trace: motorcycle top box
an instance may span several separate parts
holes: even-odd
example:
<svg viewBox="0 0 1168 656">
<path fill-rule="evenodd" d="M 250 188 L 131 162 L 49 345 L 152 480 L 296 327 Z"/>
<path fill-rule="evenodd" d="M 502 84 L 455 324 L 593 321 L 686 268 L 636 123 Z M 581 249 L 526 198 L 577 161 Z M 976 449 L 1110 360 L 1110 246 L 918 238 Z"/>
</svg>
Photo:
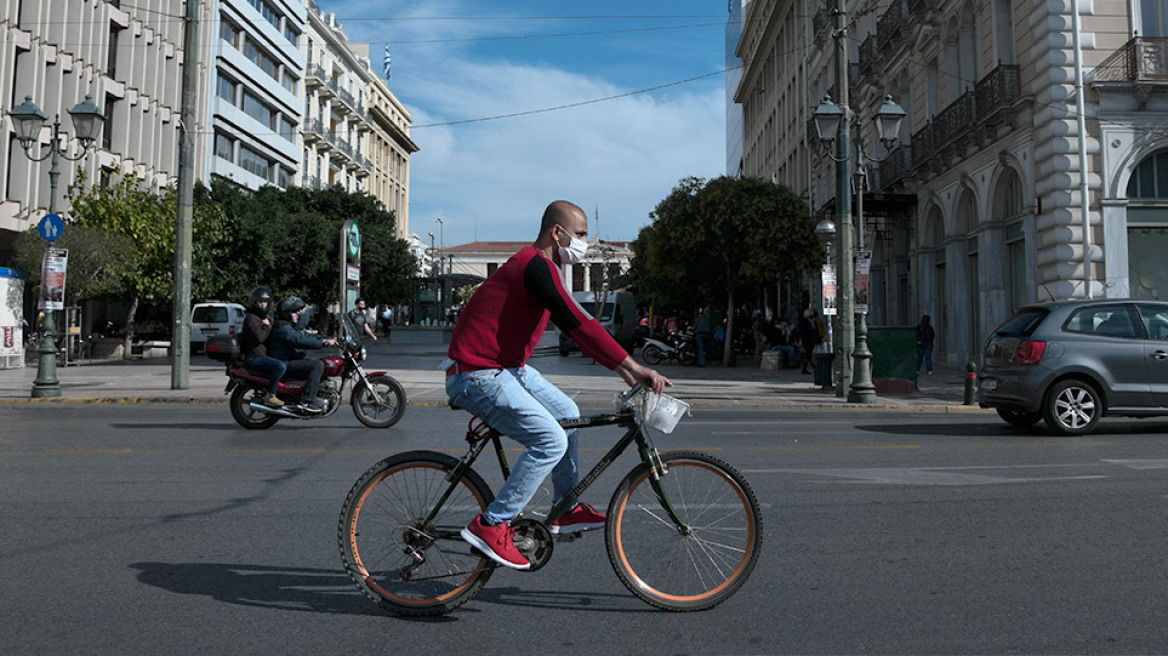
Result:
<svg viewBox="0 0 1168 656">
<path fill-rule="evenodd" d="M 208 337 L 205 346 L 205 354 L 210 358 L 219 362 L 235 362 L 241 359 L 241 352 L 239 341 L 237 337 L 233 335 L 216 335 Z"/>
</svg>

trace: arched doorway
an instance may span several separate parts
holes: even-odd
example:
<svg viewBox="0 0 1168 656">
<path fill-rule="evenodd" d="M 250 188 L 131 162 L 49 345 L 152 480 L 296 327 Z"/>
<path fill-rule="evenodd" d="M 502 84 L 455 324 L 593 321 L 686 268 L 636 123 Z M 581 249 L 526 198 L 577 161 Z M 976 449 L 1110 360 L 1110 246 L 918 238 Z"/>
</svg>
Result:
<svg viewBox="0 0 1168 656">
<path fill-rule="evenodd" d="M 1127 189 L 1128 204 L 1127 211 L 1128 272 L 1131 297 L 1161 299 L 1168 298 L 1168 268 L 1163 267 L 1163 254 L 1168 251 L 1168 148 L 1157 152 L 1144 159 L 1137 167 L 1130 180 Z"/>
</svg>

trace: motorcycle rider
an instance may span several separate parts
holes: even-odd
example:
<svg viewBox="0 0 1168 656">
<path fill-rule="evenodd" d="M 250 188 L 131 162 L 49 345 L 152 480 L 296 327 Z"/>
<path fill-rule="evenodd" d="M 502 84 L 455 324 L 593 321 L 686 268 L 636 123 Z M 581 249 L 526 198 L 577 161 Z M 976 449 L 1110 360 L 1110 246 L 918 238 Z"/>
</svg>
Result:
<svg viewBox="0 0 1168 656">
<path fill-rule="evenodd" d="M 266 343 L 272 330 L 271 321 L 268 317 L 272 299 L 270 291 L 264 287 L 257 287 L 250 294 L 240 341 L 241 352 L 245 359 L 245 366 L 256 373 L 266 376 L 269 382 L 263 402 L 270 407 L 281 407 L 285 403 L 276 396 L 279 382 L 287 368 L 285 361 L 268 355 Z"/>
<path fill-rule="evenodd" d="M 307 359 L 304 349 L 319 349 L 325 346 L 335 346 L 338 341 L 334 338 L 326 338 L 295 329 L 300 313 L 306 307 L 306 303 L 295 295 L 283 300 L 279 303 L 276 324 L 269 336 L 267 346 L 268 354 L 285 362 L 288 374 L 295 378 L 305 378 L 306 382 L 298 409 L 313 413 L 318 413 L 324 411 L 324 402 L 316 396 L 325 364 L 319 359 Z"/>
</svg>

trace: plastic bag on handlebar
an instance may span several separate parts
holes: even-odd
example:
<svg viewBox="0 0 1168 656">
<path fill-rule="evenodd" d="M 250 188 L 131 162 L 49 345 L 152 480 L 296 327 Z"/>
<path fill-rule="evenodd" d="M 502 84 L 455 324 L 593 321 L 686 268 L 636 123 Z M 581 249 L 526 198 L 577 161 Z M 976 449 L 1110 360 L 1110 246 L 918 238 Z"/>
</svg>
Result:
<svg viewBox="0 0 1168 656">
<path fill-rule="evenodd" d="M 616 395 L 615 402 L 618 411 L 632 409 L 640 422 L 646 426 L 667 434 L 672 432 L 683 415 L 691 414 L 689 404 L 679 399 L 662 394 L 658 395 L 642 388 Z"/>
</svg>

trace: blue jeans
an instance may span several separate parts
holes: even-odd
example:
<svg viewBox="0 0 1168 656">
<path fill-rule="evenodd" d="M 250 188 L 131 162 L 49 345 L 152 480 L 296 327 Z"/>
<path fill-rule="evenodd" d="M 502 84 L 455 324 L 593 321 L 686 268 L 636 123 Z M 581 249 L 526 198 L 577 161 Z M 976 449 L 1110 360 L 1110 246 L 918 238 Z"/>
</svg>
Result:
<svg viewBox="0 0 1168 656">
<path fill-rule="evenodd" d="M 509 476 L 484 514 L 484 520 L 491 525 L 507 521 L 517 516 L 532 499 L 549 472 L 552 476 L 553 499 L 557 501 L 578 483 L 576 429 L 566 432 L 556 420 L 579 417 L 579 410 L 575 403 L 559 389 L 545 380 L 537 370 L 527 365 L 508 369 L 484 369 L 447 376 L 445 388 L 451 401 L 485 421 L 492 427 L 526 447 L 526 451 L 518 458 Z"/>
<path fill-rule="evenodd" d="M 711 333 L 705 332 L 699 332 L 695 334 L 695 338 L 698 354 L 698 362 L 699 366 L 705 366 L 707 363 L 707 353 L 709 353 L 711 349 Z"/>
<path fill-rule="evenodd" d="M 793 367 L 796 363 L 796 355 L 795 350 L 792 346 L 779 344 L 772 347 L 771 348 L 780 352 L 782 355 L 783 360 L 780 364 L 781 367 Z"/>
<path fill-rule="evenodd" d="M 266 375 L 269 379 L 267 392 L 271 395 L 276 395 L 279 382 L 284 375 L 287 366 L 285 362 L 281 360 L 267 356 L 262 356 L 249 359 L 246 363 L 246 367 L 254 371 L 258 374 Z"/>
<path fill-rule="evenodd" d="M 933 345 L 929 344 L 930 345 L 917 345 L 917 360 L 916 369 L 919 373 L 921 367 L 922 361 L 925 363 L 927 372 L 932 374 L 933 368 Z"/>
</svg>

